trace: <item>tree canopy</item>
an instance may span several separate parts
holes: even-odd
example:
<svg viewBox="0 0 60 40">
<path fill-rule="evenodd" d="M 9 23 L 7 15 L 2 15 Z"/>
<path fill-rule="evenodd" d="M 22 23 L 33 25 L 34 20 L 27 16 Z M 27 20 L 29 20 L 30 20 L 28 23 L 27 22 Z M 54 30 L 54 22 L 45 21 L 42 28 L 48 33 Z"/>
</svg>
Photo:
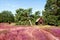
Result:
<svg viewBox="0 0 60 40">
<path fill-rule="evenodd" d="M 0 22 L 14 22 L 14 16 L 11 11 L 2 11 L 0 14 Z"/>
<path fill-rule="evenodd" d="M 44 19 L 46 24 L 51 24 L 56 25 L 60 25 L 60 4 L 59 6 L 60 0 L 47 0 L 47 2 L 45 6 L 45 11 L 43 13 Z"/>
<path fill-rule="evenodd" d="M 33 14 L 32 13 L 32 8 L 26 9 L 20 8 L 16 10 L 16 13 L 15 18 L 18 23 L 18 24 L 23 25 L 30 25 L 30 23 L 34 24 L 37 18 L 41 16 L 39 14 L 41 13 L 38 11 Z"/>
</svg>

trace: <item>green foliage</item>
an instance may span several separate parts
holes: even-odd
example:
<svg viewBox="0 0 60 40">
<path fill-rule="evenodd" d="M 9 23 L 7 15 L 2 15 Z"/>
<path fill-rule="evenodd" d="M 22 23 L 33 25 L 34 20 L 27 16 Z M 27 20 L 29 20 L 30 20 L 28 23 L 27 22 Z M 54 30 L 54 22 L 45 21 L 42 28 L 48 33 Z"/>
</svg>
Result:
<svg viewBox="0 0 60 40">
<path fill-rule="evenodd" d="M 32 8 L 25 9 L 21 8 L 17 9 L 16 12 L 15 16 L 11 13 L 13 12 L 7 11 L 2 11 L 0 14 L 0 22 L 16 22 L 17 25 L 31 25 L 31 22 L 34 26 L 36 19 L 38 19 L 40 16 L 40 11 L 36 11 L 33 15 L 32 12 Z"/>
<path fill-rule="evenodd" d="M 47 2 L 45 6 L 45 11 L 43 11 L 43 15 L 45 22 L 45 24 L 51 24 L 56 25 L 60 25 L 60 4 L 59 6 L 60 1 L 58 0 L 47 0 Z"/>
<path fill-rule="evenodd" d="M 29 19 L 33 25 L 34 24 L 37 18 L 41 16 L 39 14 L 41 13 L 38 11 L 34 14 L 32 14 L 32 8 L 27 9 L 23 9 L 21 8 L 16 10 L 15 21 L 18 23 L 16 24 L 23 25 L 30 25 Z M 37 14 L 37 15 L 36 16 L 36 14 Z"/>
<path fill-rule="evenodd" d="M 14 18 L 13 14 L 9 11 L 2 11 L 0 14 L 0 22 L 14 22 Z"/>
</svg>

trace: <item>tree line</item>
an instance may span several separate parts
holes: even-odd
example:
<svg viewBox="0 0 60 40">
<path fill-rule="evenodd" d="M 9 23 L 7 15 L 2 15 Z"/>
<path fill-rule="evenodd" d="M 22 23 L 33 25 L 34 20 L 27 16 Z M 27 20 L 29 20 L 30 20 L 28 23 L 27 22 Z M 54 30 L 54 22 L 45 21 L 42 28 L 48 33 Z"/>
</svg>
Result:
<svg viewBox="0 0 60 40">
<path fill-rule="evenodd" d="M 33 15 L 32 10 L 32 8 L 25 9 L 21 8 L 20 8 L 16 10 L 16 12 L 15 16 L 13 15 L 11 11 L 2 11 L 0 14 L 0 22 L 14 22 L 18 25 L 30 25 L 32 23 L 34 26 L 36 19 L 40 17 L 40 11 L 36 11 Z"/>
</svg>

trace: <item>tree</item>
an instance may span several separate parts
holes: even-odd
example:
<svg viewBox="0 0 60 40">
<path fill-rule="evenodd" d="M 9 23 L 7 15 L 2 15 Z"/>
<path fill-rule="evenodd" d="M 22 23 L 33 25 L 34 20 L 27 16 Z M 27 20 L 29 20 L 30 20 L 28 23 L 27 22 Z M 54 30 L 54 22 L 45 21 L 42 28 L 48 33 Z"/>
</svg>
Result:
<svg viewBox="0 0 60 40">
<path fill-rule="evenodd" d="M 32 8 L 27 9 L 23 9 L 21 8 L 16 10 L 16 16 L 15 14 L 16 18 L 16 22 L 18 22 L 18 24 L 23 25 L 31 25 L 29 23 L 31 12 L 32 14 Z"/>
<path fill-rule="evenodd" d="M 17 24 L 24 25 L 28 25 L 35 24 L 36 19 L 40 16 L 40 12 L 38 11 L 35 12 L 35 14 L 32 14 L 32 8 L 25 9 L 21 8 L 20 8 L 16 10 L 16 14 L 15 17 Z M 36 16 L 36 14 L 37 14 L 37 15 Z"/>
<path fill-rule="evenodd" d="M 36 11 L 35 14 L 34 14 L 36 19 L 40 17 L 40 11 Z"/>
<path fill-rule="evenodd" d="M 39 17 L 40 19 L 40 11 L 36 11 L 33 15 L 34 18 L 33 19 L 34 25 L 36 21 Z"/>
<path fill-rule="evenodd" d="M 2 11 L 0 14 L 0 22 L 14 22 L 14 17 L 12 13 L 13 12 L 7 11 Z"/>
<path fill-rule="evenodd" d="M 60 9 L 60 4 L 59 6 L 60 0 L 47 0 L 47 2 L 45 6 L 45 11 L 43 13 L 44 19 L 46 24 L 51 24 L 56 25 L 60 25 L 60 20 L 59 22 L 60 18 L 59 20 L 60 16 L 60 11 L 59 13 Z"/>
<path fill-rule="evenodd" d="M 0 22 L 2 22 L 2 14 L 0 12 Z"/>
</svg>

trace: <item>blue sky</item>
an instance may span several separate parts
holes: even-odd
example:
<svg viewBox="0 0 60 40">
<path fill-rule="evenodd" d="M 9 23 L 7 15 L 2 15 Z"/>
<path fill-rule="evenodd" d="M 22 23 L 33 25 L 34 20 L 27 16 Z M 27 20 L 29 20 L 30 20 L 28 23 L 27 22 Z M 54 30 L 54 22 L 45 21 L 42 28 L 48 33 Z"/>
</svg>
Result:
<svg viewBox="0 0 60 40">
<path fill-rule="evenodd" d="M 28 8 L 33 8 L 33 12 L 38 11 L 38 10 L 41 11 L 43 10 L 46 3 L 46 0 L 0 0 L 0 12 L 6 10 L 12 11 L 13 14 L 15 14 L 16 9 L 21 8 L 27 9 Z"/>
</svg>

